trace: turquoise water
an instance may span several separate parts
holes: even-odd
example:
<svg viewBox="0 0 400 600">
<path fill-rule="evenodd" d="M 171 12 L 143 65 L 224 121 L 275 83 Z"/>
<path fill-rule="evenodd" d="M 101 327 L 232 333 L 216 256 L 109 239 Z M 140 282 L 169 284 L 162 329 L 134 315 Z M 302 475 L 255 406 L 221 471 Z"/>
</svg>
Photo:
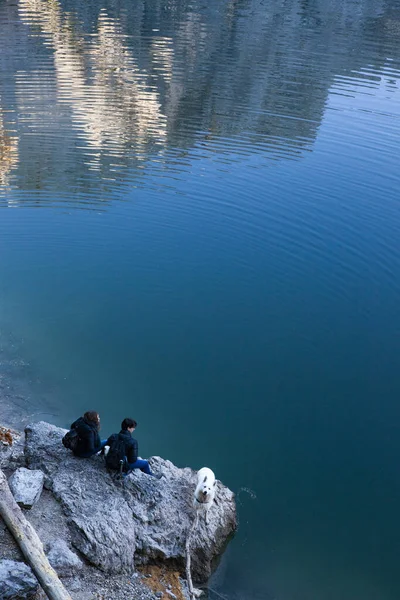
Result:
<svg viewBox="0 0 400 600">
<path fill-rule="evenodd" d="M 88 408 L 100 410 L 104 434 L 116 430 L 122 417 L 131 416 L 139 422 L 138 435 L 142 455 L 159 454 L 181 465 L 208 466 L 237 493 L 240 527 L 211 583 L 210 599 L 254 600 L 398 600 L 400 533 L 399 419 L 400 293 L 399 200 L 400 178 L 400 3 L 392 1 L 225 1 L 175 0 L 129 1 L 21 0 L 0 3 L 0 388 L 4 419 L 16 424 L 40 417 L 64 426 Z"/>
</svg>

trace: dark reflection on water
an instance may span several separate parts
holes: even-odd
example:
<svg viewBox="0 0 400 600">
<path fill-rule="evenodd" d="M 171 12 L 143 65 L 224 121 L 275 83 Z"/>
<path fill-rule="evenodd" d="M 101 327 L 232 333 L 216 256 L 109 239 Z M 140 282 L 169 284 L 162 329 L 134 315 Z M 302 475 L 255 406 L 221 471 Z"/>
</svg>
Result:
<svg viewBox="0 0 400 600">
<path fill-rule="evenodd" d="M 1 186 L 6 189 L 58 191 L 60 198 L 105 199 L 111 191 L 124 187 L 129 181 L 140 186 L 147 171 L 169 179 L 190 167 L 190 161 L 203 156 L 226 165 L 252 154 L 262 154 L 264 166 L 270 160 L 299 159 L 312 149 L 323 115 L 329 91 L 334 81 L 354 79 L 359 86 L 376 87 L 385 68 L 388 75 L 399 66 L 400 40 L 397 15 L 385 1 L 334 2 L 294 1 L 269 3 L 264 0 L 235 0 L 206 3 L 201 0 L 83 3 L 72 0 L 21 0 L 2 2 L 0 9 L 2 43 L 0 97 Z"/>
</svg>

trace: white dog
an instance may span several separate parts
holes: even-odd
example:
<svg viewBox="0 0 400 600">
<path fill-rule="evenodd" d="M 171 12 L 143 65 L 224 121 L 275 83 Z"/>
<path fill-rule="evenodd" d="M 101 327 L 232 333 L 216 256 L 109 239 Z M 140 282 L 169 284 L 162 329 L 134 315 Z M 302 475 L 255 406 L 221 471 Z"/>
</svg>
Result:
<svg viewBox="0 0 400 600">
<path fill-rule="evenodd" d="M 212 470 L 206 467 L 202 467 L 198 472 L 197 477 L 197 485 L 194 494 L 193 505 L 195 509 L 205 511 L 205 519 L 207 523 L 207 513 L 211 506 L 215 498 L 216 482 L 215 476 Z"/>
</svg>

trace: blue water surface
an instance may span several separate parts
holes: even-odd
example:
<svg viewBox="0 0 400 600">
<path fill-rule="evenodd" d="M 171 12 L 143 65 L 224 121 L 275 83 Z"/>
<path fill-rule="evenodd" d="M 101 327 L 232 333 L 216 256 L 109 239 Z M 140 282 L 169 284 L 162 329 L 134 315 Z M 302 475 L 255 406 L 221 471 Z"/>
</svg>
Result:
<svg viewBox="0 0 400 600">
<path fill-rule="evenodd" d="M 400 178 L 400 5 L 397 1 L 341 0 L 214 0 L 90 1 L 5 0 L 0 6 L 0 384 L 4 420 L 17 425 L 37 418 L 65 426 L 88 408 L 101 412 L 103 433 L 112 433 L 125 415 L 137 419 L 141 455 L 159 454 L 182 466 L 209 467 L 237 493 L 239 528 L 210 583 L 209 599 L 252 600 L 399 600 L 398 564 L 400 532 L 399 420 L 400 295 L 399 200 Z"/>
</svg>

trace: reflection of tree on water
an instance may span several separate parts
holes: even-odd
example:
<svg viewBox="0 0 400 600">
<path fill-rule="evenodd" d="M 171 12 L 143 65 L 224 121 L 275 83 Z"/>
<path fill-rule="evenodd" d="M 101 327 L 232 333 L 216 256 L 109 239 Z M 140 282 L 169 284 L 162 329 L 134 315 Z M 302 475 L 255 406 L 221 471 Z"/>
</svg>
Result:
<svg viewBox="0 0 400 600">
<path fill-rule="evenodd" d="M 262 0 L 217 0 L 209 4 L 196 0 L 138 0 L 133 3 L 126 0 L 83 3 L 77 0 L 19 0 L 18 16 L 31 36 L 27 64 L 16 76 L 17 105 L 24 118 L 19 121 L 20 154 L 26 156 L 17 169 L 26 187 L 49 185 L 65 188 L 76 183 L 85 187 L 113 180 L 128 167 L 135 173 L 150 162 L 157 169 L 182 151 L 189 153 L 195 148 L 229 160 L 232 154 L 259 152 L 274 158 L 300 158 L 306 150 L 311 150 L 324 112 L 327 96 L 336 76 L 355 77 L 365 64 L 372 64 L 378 79 L 389 54 L 396 69 L 399 54 L 391 38 L 396 38 L 393 15 L 383 0 L 356 0 L 350 5 L 334 0 L 290 0 L 284 3 L 267 3 Z"/>
</svg>

